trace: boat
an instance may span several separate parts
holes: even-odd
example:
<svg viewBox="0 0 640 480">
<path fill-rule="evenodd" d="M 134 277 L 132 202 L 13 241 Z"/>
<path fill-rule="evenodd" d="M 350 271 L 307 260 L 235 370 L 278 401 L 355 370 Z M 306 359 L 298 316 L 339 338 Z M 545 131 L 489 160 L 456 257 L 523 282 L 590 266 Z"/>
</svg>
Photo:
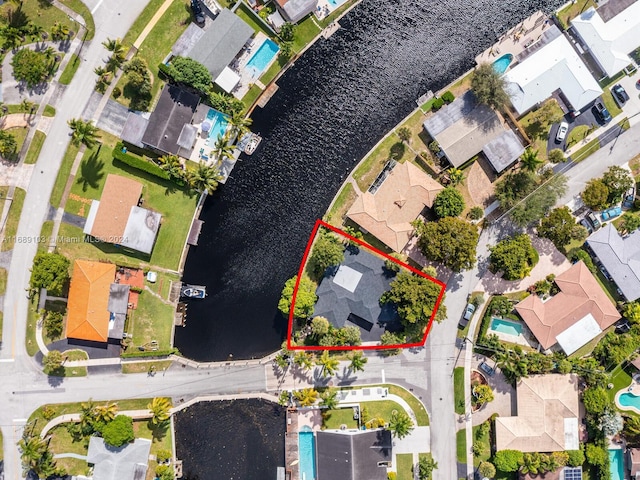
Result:
<svg viewBox="0 0 640 480">
<path fill-rule="evenodd" d="M 206 288 L 207 287 L 203 286 L 184 284 L 181 289 L 181 297 L 195 298 L 200 299 L 204 298 L 206 295 Z"/>
<path fill-rule="evenodd" d="M 248 143 L 244 149 L 244 153 L 248 155 L 251 155 L 256 149 L 260 143 L 262 139 L 259 135 L 255 134 L 252 134 L 251 138 Z"/>
</svg>

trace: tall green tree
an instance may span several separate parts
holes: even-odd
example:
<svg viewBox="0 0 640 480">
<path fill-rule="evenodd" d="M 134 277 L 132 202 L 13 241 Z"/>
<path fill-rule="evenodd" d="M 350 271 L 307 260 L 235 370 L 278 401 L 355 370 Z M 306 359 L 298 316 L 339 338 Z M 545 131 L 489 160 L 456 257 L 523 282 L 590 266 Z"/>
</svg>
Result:
<svg viewBox="0 0 640 480">
<path fill-rule="evenodd" d="M 68 271 L 70 263 L 68 259 L 61 254 L 53 253 L 44 253 L 40 252 L 35 257 L 31 273 L 30 286 L 32 295 L 42 288 L 47 289 L 50 294 L 55 296 L 61 295 L 64 287 L 69 278 L 69 273 Z"/>
<path fill-rule="evenodd" d="M 12 58 L 11 63 L 13 71 L 13 75 L 16 80 L 24 82 L 29 88 L 33 88 L 41 84 L 47 80 L 51 73 L 51 66 L 46 55 L 42 52 L 38 52 L 27 48 L 21 48 Z"/>
<path fill-rule="evenodd" d="M 403 143 L 408 143 L 412 136 L 411 131 L 408 127 L 403 127 L 397 130 L 397 132 L 398 136 Z"/>
<path fill-rule="evenodd" d="M 203 93 L 207 93 L 211 90 L 212 80 L 211 74 L 206 66 L 193 59 L 188 57 L 176 56 L 171 61 L 168 72 L 175 82 L 181 83 L 192 87 Z M 212 105 L 216 108 L 216 105 Z"/>
<path fill-rule="evenodd" d="M 333 388 L 328 388 L 320 394 L 321 401 L 320 405 L 325 408 L 329 410 L 335 409 L 338 405 L 339 400 L 338 399 L 338 393 L 337 389 Z"/>
<path fill-rule="evenodd" d="M 478 66 L 474 71 L 471 78 L 471 89 L 480 103 L 484 104 L 492 108 L 500 111 L 506 108 L 510 101 L 506 88 L 507 83 L 503 76 L 496 71 L 491 64 L 486 63 Z"/>
<path fill-rule="evenodd" d="M 364 368 L 368 360 L 364 355 L 362 351 L 355 351 L 348 355 L 348 359 L 350 360 L 349 369 L 353 372 L 364 371 Z"/>
<path fill-rule="evenodd" d="M 610 204 L 616 203 L 621 200 L 622 195 L 634 185 L 634 180 L 630 172 L 626 169 L 615 165 L 610 167 L 604 174 L 601 181 L 606 185 L 609 191 L 609 195 L 608 200 Z"/>
<path fill-rule="evenodd" d="M 523 169 L 527 171 L 535 173 L 540 167 L 544 163 L 538 156 L 538 151 L 531 148 L 527 148 L 520 158 L 521 164 Z"/>
<path fill-rule="evenodd" d="M 185 170 L 183 165 L 180 159 L 177 155 L 165 155 L 158 158 L 158 162 L 161 169 L 167 172 L 172 179 L 180 180 L 185 178 Z"/>
<path fill-rule="evenodd" d="M 535 175 L 528 171 L 524 170 L 520 170 L 515 172 L 510 172 L 504 175 L 495 185 L 495 195 L 500 204 L 501 209 L 505 211 L 513 207 L 516 203 L 524 198 L 532 192 L 536 187 L 537 183 Z"/>
<path fill-rule="evenodd" d="M 309 261 L 309 267 L 311 271 L 316 278 L 321 278 L 328 267 L 339 265 L 344 259 L 344 246 L 336 236 L 328 232 L 321 231 L 314 245 Z"/>
<path fill-rule="evenodd" d="M 163 423 L 167 421 L 170 417 L 171 403 L 169 399 L 165 397 L 154 397 L 147 407 L 151 412 L 152 416 L 151 420 L 154 425 L 158 425 Z"/>
<path fill-rule="evenodd" d="M 496 452 L 493 463 L 494 463 L 496 468 L 504 472 L 516 472 L 520 467 L 523 463 L 524 459 L 523 456 L 523 452 L 515 450 L 503 450 Z"/>
<path fill-rule="evenodd" d="M 407 413 L 403 409 L 402 411 L 394 410 L 391 415 L 388 428 L 392 433 L 394 437 L 401 439 L 407 436 L 414 428 L 414 424 L 412 420 Z"/>
<path fill-rule="evenodd" d="M 577 225 L 576 221 L 568 207 L 564 206 L 552 210 L 547 216 L 542 219 L 538 228 L 538 235 L 544 238 L 551 240 L 557 248 L 561 249 L 575 238 L 580 238 L 584 236 L 583 232 L 577 228 L 585 228 Z"/>
<path fill-rule="evenodd" d="M 339 365 L 339 361 L 335 358 L 331 357 L 328 350 L 323 350 L 322 354 L 316 361 L 317 366 L 321 367 L 321 375 L 326 378 L 327 377 L 333 376 L 336 372 Z"/>
<path fill-rule="evenodd" d="M 17 142 L 15 136 L 9 132 L 4 130 L 0 130 L 0 154 L 3 158 L 8 159 L 14 158 L 17 150 Z"/>
<path fill-rule="evenodd" d="M 96 421 L 100 422 L 105 424 L 113 420 L 116 416 L 118 412 L 118 407 L 117 403 L 113 402 L 109 402 L 103 405 L 96 405 L 93 410 L 93 414 Z"/>
<path fill-rule="evenodd" d="M 453 270 L 458 271 L 472 268 L 476 261 L 476 249 L 479 237 L 478 230 L 475 225 L 455 217 L 446 217 L 434 222 L 425 223 L 418 220 L 415 224 L 419 239 L 418 245 L 423 254 L 429 259 L 442 263 Z"/>
<path fill-rule="evenodd" d="M 294 308 L 294 318 L 301 319 L 307 318 L 312 314 L 317 298 L 315 293 L 316 285 L 310 278 L 305 275 L 301 279 L 298 288 Z M 298 277 L 294 276 L 285 283 L 278 306 L 278 308 L 285 316 L 289 315 L 293 299 L 294 288 Z"/>
<path fill-rule="evenodd" d="M 587 184 L 581 195 L 584 204 L 588 207 L 594 210 L 600 210 L 608 206 L 609 190 L 606 184 L 600 179 L 591 179 Z"/>
<path fill-rule="evenodd" d="M 418 465 L 418 476 L 419 480 L 430 480 L 432 475 L 433 470 L 437 469 L 438 465 L 436 461 L 430 456 L 426 456 L 420 455 Z"/>
<path fill-rule="evenodd" d="M 74 145 L 79 147 L 82 143 L 89 148 L 94 147 L 100 137 L 99 134 L 99 130 L 91 121 L 82 121 L 84 120 L 74 118 L 67 122 L 72 131 L 71 140 Z"/>
<path fill-rule="evenodd" d="M 62 369 L 62 365 L 64 360 L 62 353 L 56 350 L 52 350 L 43 357 L 43 364 L 45 373 L 51 375 L 55 375 L 59 374 Z"/>
<path fill-rule="evenodd" d="M 124 61 L 126 55 L 126 51 L 121 39 L 117 38 L 115 39 L 107 38 L 102 44 L 108 51 L 112 52 L 113 55 L 118 58 L 122 61 Z"/>
<path fill-rule="evenodd" d="M 38 436 L 26 436 L 19 440 L 18 444 L 21 454 L 21 459 L 24 470 L 36 469 L 47 449 L 47 443 Z"/>
<path fill-rule="evenodd" d="M 511 218 L 518 226 L 523 227 L 535 224 L 545 215 L 549 212 L 566 190 L 566 183 L 567 179 L 564 175 L 558 174 L 540 184 L 533 193 L 527 196 L 524 200 L 514 207 L 510 213 Z"/>
<path fill-rule="evenodd" d="M 201 163 L 200 163 L 194 168 L 187 168 L 186 178 L 188 183 L 193 190 L 211 195 L 217 189 L 219 182 L 222 178 L 217 168 Z"/>
<path fill-rule="evenodd" d="M 451 186 L 455 186 L 459 185 L 463 181 L 465 177 L 464 176 L 463 170 L 453 167 L 453 168 L 449 169 L 447 173 L 448 173 L 449 179 L 451 183 Z"/>
<path fill-rule="evenodd" d="M 306 352 L 301 350 L 297 352 L 294 356 L 293 361 L 296 366 L 300 368 L 304 371 L 309 371 L 313 366 L 313 362 L 311 357 L 308 352 Z"/>
<path fill-rule="evenodd" d="M 226 135 L 218 137 L 214 144 L 213 150 L 211 152 L 211 156 L 216 159 L 216 162 L 220 162 L 225 159 L 232 158 L 233 154 L 233 146 L 229 144 L 229 139 Z"/>
<path fill-rule="evenodd" d="M 236 135 L 240 137 L 249 131 L 249 127 L 250 127 L 253 121 L 251 118 L 244 115 L 243 112 L 233 112 L 229 120 L 231 128 L 232 135 Z"/>
<path fill-rule="evenodd" d="M 494 246 L 489 248 L 490 252 L 490 270 L 495 273 L 502 271 L 503 277 L 507 280 L 516 280 L 524 278 L 529 275 L 530 271 L 536 264 L 538 260 L 538 255 L 532 244 L 529 236 L 525 234 L 522 234 L 506 238 Z"/>
<path fill-rule="evenodd" d="M 318 393 L 315 389 L 311 388 L 305 388 L 305 389 L 294 391 L 293 395 L 295 399 L 299 402 L 300 406 L 310 406 L 316 403 L 318 397 Z"/>
<path fill-rule="evenodd" d="M 461 214 L 465 207 L 465 203 L 464 198 L 460 192 L 453 187 L 447 187 L 436 195 L 433 204 L 433 210 L 439 218 L 448 217 L 456 217 Z"/>
<path fill-rule="evenodd" d="M 117 415 L 112 421 L 105 425 L 102 431 L 102 436 L 106 444 L 112 447 L 120 447 L 134 440 L 133 419 L 125 415 Z"/>
</svg>

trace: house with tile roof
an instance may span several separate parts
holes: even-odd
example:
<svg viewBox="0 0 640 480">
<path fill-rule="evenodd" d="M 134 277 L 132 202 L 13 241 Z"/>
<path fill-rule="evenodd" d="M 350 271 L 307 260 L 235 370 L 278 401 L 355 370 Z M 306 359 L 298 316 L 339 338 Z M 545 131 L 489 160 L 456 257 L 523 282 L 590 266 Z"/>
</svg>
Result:
<svg viewBox="0 0 640 480">
<path fill-rule="evenodd" d="M 579 449 L 580 435 L 579 425 L 583 415 L 579 402 L 579 377 L 574 374 L 561 375 L 557 374 L 535 375 L 521 379 L 517 386 L 517 415 L 510 417 L 497 417 L 495 421 L 496 441 L 496 451 L 511 449 L 526 452 L 549 452 Z"/>
<path fill-rule="evenodd" d="M 586 243 L 593 253 L 605 268 L 628 302 L 640 298 L 640 229 L 623 238 L 612 223 L 608 224 L 588 237 Z"/>
<path fill-rule="evenodd" d="M 151 254 L 161 222 L 161 214 L 138 206 L 142 193 L 143 185 L 135 180 L 117 175 L 108 174 L 100 200 L 93 200 L 84 227 L 83 232 L 103 242 L 115 244 L 136 251 Z"/>
<path fill-rule="evenodd" d="M 394 165 L 390 170 L 386 169 L 376 183 L 364 194 L 359 195 L 347 213 L 347 217 L 395 251 L 400 252 L 406 245 L 414 234 L 414 229 L 411 224 L 421 213 L 426 208 L 431 208 L 435 197 L 444 187 L 409 161 Z"/>
<path fill-rule="evenodd" d="M 516 305 L 515 309 L 525 322 L 544 350 L 558 345 L 568 356 L 597 336 L 622 317 L 613 303 L 584 263 L 580 261 L 554 279 L 560 292 L 548 299 L 542 299 L 536 295 L 530 295 Z"/>
</svg>

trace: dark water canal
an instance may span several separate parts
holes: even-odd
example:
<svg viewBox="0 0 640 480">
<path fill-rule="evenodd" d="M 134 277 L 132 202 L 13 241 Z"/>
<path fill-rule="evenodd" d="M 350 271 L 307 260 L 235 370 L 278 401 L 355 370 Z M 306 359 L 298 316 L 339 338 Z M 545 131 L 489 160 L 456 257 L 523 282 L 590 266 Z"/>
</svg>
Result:
<svg viewBox="0 0 640 480">
<path fill-rule="evenodd" d="M 296 273 L 309 235 L 316 219 L 322 216 L 346 175 L 360 158 L 391 128 L 416 107 L 415 99 L 430 89 L 436 91 L 473 66 L 475 56 L 494 42 L 497 36 L 538 9 L 549 11 L 561 4 L 561 0 L 455 0 L 451 1 L 365 0 L 340 21 L 342 28 L 327 40 L 319 40 L 278 82 L 280 89 L 264 109 L 257 108 L 253 115 L 253 130 L 262 134 L 263 141 L 257 152 L 239 162 L 227 184 L 206 201 L 201 217 L 205 221 L 198 247 L 188 254 L 184 278 L 186 282 L 207 285 L 207 299 L 189 304 L 187 326 L 176 330 L 176 345 L 185 356 L 201 361 L 258 357 L 275 350 L 285 336 L 286 322 L 277 311 L 277 303 L 284 281 Z"/>
</svg>

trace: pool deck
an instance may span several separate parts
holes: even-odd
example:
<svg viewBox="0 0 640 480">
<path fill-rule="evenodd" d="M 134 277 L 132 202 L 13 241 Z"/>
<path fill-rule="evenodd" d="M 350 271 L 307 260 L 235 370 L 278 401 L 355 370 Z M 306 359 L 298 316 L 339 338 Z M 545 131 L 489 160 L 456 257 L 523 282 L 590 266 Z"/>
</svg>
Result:
<svg viewBox="0 0 640 480">
<path fill-rule="evenodd" d="M 323 20 L 336 10 L 343 6 L 348 0 L 343 1 L 341 4 L 334 8 L 327 0 L 319 0 L 316 9 L 314 13 L 318 20 Z"/>
<path fill-rule="evenodd" d="M 229 66 L 232 70 L 240 76 L 240 81 L 231 93 L 238 99 L 242 99 L 252 86 L 256 84 L 264 90 L 264 86 L 259 81 L 259 77 L 271 67 L 272 63 L 278 59 L 278 54 L 274 55 L 273 59 L 267 64 L 263 71 L 259 73 L 257 77 L 254 76 L 254 72 L 247 68 L 247 64 L 253 55 L 268 38 L 263 32 L 259 32 L 247 43 L 246 47 Z"/>
<path fill-rule="evenodd" d="M 506 54 L 511 54 L 515 58 L 540 40 L 544 31 L 552 25 L 543 12 L 538 11 L 499 37 L 498 42 L 477 56 L 475 60 L 478 65 L 485 63 L 492 63 L 499 58 Z"/>
</svg>

